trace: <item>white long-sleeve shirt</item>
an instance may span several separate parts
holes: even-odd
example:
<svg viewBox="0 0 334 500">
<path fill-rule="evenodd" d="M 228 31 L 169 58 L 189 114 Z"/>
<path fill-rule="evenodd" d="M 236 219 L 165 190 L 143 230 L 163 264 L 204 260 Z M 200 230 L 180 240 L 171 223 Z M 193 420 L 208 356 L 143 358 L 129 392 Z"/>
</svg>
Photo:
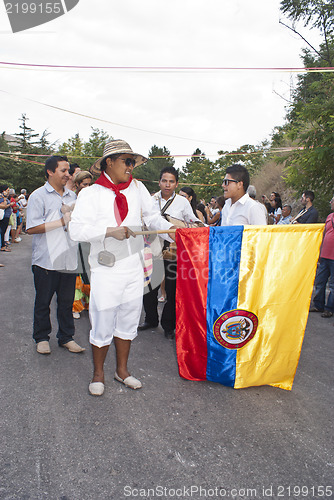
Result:
<svg viewBox="0 0 334 500">
<path fill-rule="evenodd" d="M 170 204 L 165 213 L 175 218 L 183 221 L 187 223 L 194 222 L 200 220 L 195 216 L 189 201 L 185 197 L 175 194 L 175 198 L 171 204 Z M 169 200 L 165 200 L 161 195 L 161 190 L 153 196 L 156 209 L 160 211 L 165 205 Z"/>
<path fill-rule="evenodd" d="M 86 241 L 91 243 L 89 261 L 92 271 L 105 271 L 106 267 L 98 264 L 97 257 L 100 251 L 107 250 L 115 255 L 116 261 L 125 265 L 125 258 L 130 266 L 132 261 L 138 262 L 138 256 L 143 247 L 143 238 L 139 236 L 120 241 L 112 237 L 105 238 L 107 227 L 117 227 L 114 209 L 115 195 L 114 191 L 105 187 L 96 184 L 82 190 L 79 194 L 69 225 L 70 236 L 75 241 Z M 151 196 L 141 181 L 133 180 L 127 188 L 120 192 L 127 198 L 128 206 L 128 213 L 121 225 L 126 226 L 134 230 L 142 230 L 142 218 L 148 229 L 161 230 L 168 230 L 172 225 L 161 216 L 159 211 L 155 206 Z M 128 259 L 131 255 L 135 258 Z"/>
<path fill-rule="evenodd" d="M 227 199 L 224 206 L 222 210 L 221 224 L 222 226 L 229 225 L 227 226 L 238 225 L 266 225 L 267 223 L 266 217 L 264 212 L 262 206 L 254 200 L 250 198 L 248 194 L 246 194 L 239 199 L 239 200 L 232 204 L 231 199 Z"/>
</svg>

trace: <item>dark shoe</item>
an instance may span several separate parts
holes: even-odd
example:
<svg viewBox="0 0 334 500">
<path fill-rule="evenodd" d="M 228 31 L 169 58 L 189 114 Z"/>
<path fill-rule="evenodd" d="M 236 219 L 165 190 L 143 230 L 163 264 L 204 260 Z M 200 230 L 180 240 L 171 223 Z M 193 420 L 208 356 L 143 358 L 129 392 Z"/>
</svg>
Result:
<svg viewBox="0 0 334 500">
<path fill-rule="evenodd" d="M 175 335 L 175 331 L 173 330 L 169 331 L 165 331 L 164 334 L 167 339 L 174 339 Z"/>
<path fill-rule="evenodd" d="M 153 329 L 157 327 L 159 325 L 157 324 L 151 324 L 145 321 L 145 322 L 139 325 L 137 329 L 139 331 L 143 331 L 149 329 Z"/>
<path fill-rule="evenodd" d="M 315 307 L 311 307 L 309 310 L 309 312 L 316 312 L 320 313 L 321 312 L 322 314 L 323 310 L 319 310 L 319 309 Z"/>
<path fill-rule="evenodd" d="M 325 318 L 329 318 L 333 316 L 333 313 L 332 312 L 327 310 L 328 311 L 324 311 L 321 315 L 321 317 Z"/>
</svg>

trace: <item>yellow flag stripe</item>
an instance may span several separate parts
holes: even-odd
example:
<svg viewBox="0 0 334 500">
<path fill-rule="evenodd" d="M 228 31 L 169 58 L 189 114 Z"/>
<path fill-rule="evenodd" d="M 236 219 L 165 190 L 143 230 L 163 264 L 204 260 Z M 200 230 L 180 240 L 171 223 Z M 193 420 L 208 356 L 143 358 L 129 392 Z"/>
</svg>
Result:
<svg viewBox="0 0 334 500">
<path fill-rule="evenodd" d="M 235 389 L 249 386 L 268 385 L 276 386 L 287 390 L 291 390 L 300 354 L 308 313 L 314 279 L 324 225 L 320 224 L 304 225 L 270 226 L 248 226 L 244 228 L 240 265 L 238 300 L 238 308 L 250 311 L 258 317 L 259 322 L 258 329 L 253 339 L 237 352 Z"/>
</svg>

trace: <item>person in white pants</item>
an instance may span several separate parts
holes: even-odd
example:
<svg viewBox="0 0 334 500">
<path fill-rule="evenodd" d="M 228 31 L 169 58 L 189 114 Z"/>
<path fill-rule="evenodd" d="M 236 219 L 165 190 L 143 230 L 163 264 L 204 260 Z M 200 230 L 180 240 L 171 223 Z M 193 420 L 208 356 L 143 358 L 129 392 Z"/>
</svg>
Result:
<svg viewBox="0 0 334 500">
<path fill-rule="evenodd" d="M 94 367 L 93 379 L 89 386 L 89 391 L 92 395 L 101 396 L 104 391 L 104 362 L 110 345 L 113 339 L 116 350 L 116 369 L 114 378 L 132 389 L 142 388 L 141 382 L 129 373 L 127 365 L 131 343 L 137 334 L 137 329 L 141 312 L 144 277 L 142 260 L 143 238 L 135 235 L 133 231 L 142 228 L 142 219 L 149 229 L 167 231 L 174 226 L 166 221 L 154 207 L 150 194 L 142 183 L 132 178 L 133 168 L 145 162 L 146 158 L 133 152 L 128 144 L 121 140 L 114 140 L 106 144 L 102 157 L 91 167 L 91 172 L 101 174 L 96 183 L 80 192 L 69 225 L 70 237 L 76 241 L 87 241 L 91 243 L 89 262 L 91 269 L 91 289 L 89 313 L 91 322 L 90 341 L 92 347 Z M 169 239 L 168 235 L 164 234 L 165 239 Z"/>
</svg>

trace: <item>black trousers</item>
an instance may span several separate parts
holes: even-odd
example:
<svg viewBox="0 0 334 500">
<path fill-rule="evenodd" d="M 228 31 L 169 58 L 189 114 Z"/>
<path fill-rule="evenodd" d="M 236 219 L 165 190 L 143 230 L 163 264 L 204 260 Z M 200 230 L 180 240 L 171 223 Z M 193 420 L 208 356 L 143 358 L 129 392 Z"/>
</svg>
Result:
<svg viewBox="0 0 334 500">
<path fill-rule="evenodd" d="M 161 326 L 166 331 L 170 331 L 175 330 L 176 319 L 175 306 L 176 285 L 177 263 L 176 261 L 172 261 L 164 260 L 166 300 L 163 310 L 161 320 Z M 143 302 L 145 313 L 145 321 L 153 326 L 157 326 L 159 322 L 159 318 L 157 309 L 158 305 L 158 294 L 159 286 L 148 293 L 144 295 Z"/>
<path fill-rule="evenodd" d="M 33 265 L 32 268 L 36 293 L 34 311 L 33 338 L 36 343 L 43 341 L 48 341 L 52 328 L 50 318 L 50 303 L 55 292 L 57 296 L 57 309 L 58 331 L 57 336 L 59 344 L 64 344 L 72 340 L 75 331 L 72 312 L 75 290 L 76 274 L 56 271 L 52 271 Z"/>
<path fill-rule="evenodd" d="M 8 225 L 9 221 L 9 217 L 4 217 L 0 222 L 0 230 L 1 244 L 1 248 L 5 247 L 5 241 L 4 239 L 5 235 Z"/>
</svg>

